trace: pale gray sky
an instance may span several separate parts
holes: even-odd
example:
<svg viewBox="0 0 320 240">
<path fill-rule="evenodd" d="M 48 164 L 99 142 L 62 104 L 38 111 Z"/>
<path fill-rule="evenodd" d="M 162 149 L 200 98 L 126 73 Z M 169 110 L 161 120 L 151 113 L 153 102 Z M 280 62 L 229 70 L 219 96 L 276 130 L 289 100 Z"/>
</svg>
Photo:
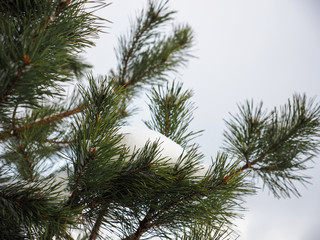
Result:
<svg viewBox="0 0 320 240">
<path fill-rule="evenodd" d="M 196 33 L 196 44 L 194 48 L 194 55 L 198 57 L 191 60 L 186 69 L 181 69 L 181 75 L 176 78 L 184 82 L 185 87 L 193 89 L 195 93 L 194 101 L 198 107 L 193 125 L 194 129 L 204 129 L 205 133 L 198 139 L 203 151 L 207 155 L 207 159 L 215 155 L 222 143 L 222 133 L 225 128 L 223 119 L 227 119 L 229 112 L 236 113 L 236 104 L 247 99 L 253 99 L 257 102 L 262 100 L 265 106 L 269 109 L 284 103 L 295 93 L 305 93 L 310 97 L 318 96 L 320 102 L 320 65 L 320 0 L 200 0 L 196 1 L 170 0 L 170 6 L 177 11 L 177 21 L 189 23 Z M 306 173 L 313 177 L 312 184 L 307 189 L 301 188 L 302 198 L 296 199 L 278 200 L 269 195 L 267 191 L 261 192 L 257 195 L 246 198 L 248 210 L 244 214 L 244 219 L 237 222 L 241 236 L 238 240 L 318 240 L 320 235 L 320 158 L 316 158 L 316 167 Z M 118 0 L 98 13 L 114 23 L 109 24 L 108 34 L 103 34 L 97 42 L 97 47 L 88 51 L 88 59 L 94 66 L 94 74 L 107 74 L 110 69 L 116 66 L 116 60 L 113 49 L 116 45 L 118 36 L 129 28 L 128 17 L 134 17 L 137 10 L 144 6 L 147 0 L 138 0 L 132 1 Z M 141 118 L 147 118 L 149 113 L 142 111 L 135 120 L 135 124 L 142 126 Z"/>
</svg>

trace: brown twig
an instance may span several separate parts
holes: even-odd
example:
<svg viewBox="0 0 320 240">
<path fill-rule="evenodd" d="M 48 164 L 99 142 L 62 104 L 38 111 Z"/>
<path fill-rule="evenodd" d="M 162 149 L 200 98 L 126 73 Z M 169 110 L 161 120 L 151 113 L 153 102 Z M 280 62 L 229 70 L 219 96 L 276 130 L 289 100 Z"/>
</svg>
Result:
<svg viewBox="0 0 320 240">
<path fill-rule="evenodd" d="M 82 107 L 80 107 L 73 109 L 53 116 L 52 116 L 42 120 L 40 120 L 36 122 L 29 124 L 28 125 L 23 127 L 23 129 L 28 129 L 26 128 L 34 127 L 46 124 L 48 124 L 55 121 L 60 120 L 64 118 L 78 113 L 84 110 L 86 108 Z"/>
<path fill-rule="evenodd" d="M 170 114 L 168 114 L 165 128 L 165 136 L 168 137 L 169 126 L 171 118 L 170 119 Z"/>
<path fill-rule="evenodd" d="M 16 130 L 15 121 L 16 112 L 18 107 L 18 105 L 17 103 L 13 111 L 12 118 L 12 130 L 15 131 Z"/>
<path fill-rule="evenodd" d="M 66 233 L 65 236 L 66 239 L 70 240 L 74 240 L 74 238 L 68 233 Z"/>
<path fill-rule="evenodd" d="M 20 127 L 15 129 L 15 131 L 7 131 L 0 134 L 0 140 L 3 140 L 9 138 L 9 137 L 18 136 L 20 135 L 20 132 L 31 128 L 51 123 L 52 122 L 60 120 L 64 118 L 78 113 L 84 110 L 86 108 L 84 107 L 79 107 L 65 112 L 54 115 L 49 117 L 32 123 L 26 124 Z"/>
<path fill-rule="evenodd" d="M 99 230 L 102 224 L 103 219 L 104 215 L 103 217 L 103 212 L 99 214 L 97 219 L 91 231 L 91 233 L 89 239 L 90 240 L 95 240 L 97 238 Z"/>
<path fill-rule="evenodd" d="M 122 240 L 139 240 L 144 233 L 153 228 L 157 226 L 157 224 L 152 223 L 154 211 L 153 209 L 150 209 L 146 215 L 143 220 L 139 221 L 139 226 L 135 232 L 128 237 L 127 237 Z"/>
</svg>

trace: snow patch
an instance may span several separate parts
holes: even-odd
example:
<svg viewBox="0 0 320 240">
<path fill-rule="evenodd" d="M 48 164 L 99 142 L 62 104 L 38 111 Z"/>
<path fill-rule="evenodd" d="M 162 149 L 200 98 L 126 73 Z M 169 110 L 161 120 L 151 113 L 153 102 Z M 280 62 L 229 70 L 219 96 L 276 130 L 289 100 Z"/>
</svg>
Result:
<svg viewBox="0 0 320 240">
<path fill-rule="evenodd" d="M 160 158 L 164 157 L 169 158 L 169 163 L 176 163 L 179 157 L 185 152 L 183 148 L 179 145 L 173 141 L 162 134 L 158 132 L 144 128 L 139 128 L 127 126 L 124 126 L 119 129 L 118 133 L 123 134 L 124 138 L 122 139 L 121 143 L 130 148 L 129 149 L 129 153 L 132 154 L 133 152 L 143 148 L 148 141 L 152 143 L 158 141 L 160 150 Z"/>
</svg>

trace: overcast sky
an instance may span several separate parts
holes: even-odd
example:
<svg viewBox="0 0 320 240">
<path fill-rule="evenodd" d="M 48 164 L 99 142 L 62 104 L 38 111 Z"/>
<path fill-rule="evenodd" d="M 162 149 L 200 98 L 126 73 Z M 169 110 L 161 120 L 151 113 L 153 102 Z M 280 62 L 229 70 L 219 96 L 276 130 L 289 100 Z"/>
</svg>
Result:
<svg viewBox="0 0 320 240">
<path fill-rule="evenodd" d="M 237 104 L 243 102 L 248 99 L 252 99 L 256 102 L 263 101 L 266 108 L 270 109 L 284 103 L 295 93 L 305 93 L 310 97 L 318 96 L 316 101 L 320 102 L 320 65 L 320 1 L 316 0 L 199 0 L 195 1 L 171 0 L 169 5 L 177 11 L 177 22 L 186 22 L 195 30 L 196 42 L 193 54 L 198 57 L 191 60 L 186 68 L 181 70 L 177 80 L 184 82 L 184 87 L 193 89 L 195 93 L 194 100 L 199 109 L 195 112 L 194 129 L 204 129 L 205 133 L 198 140 L 208 159 L 215 155 L 222 143 L 222 133 L 225 128 L 223 120 L 229 118 L 229 112 L 233 113 L 237 112 Z M 316 158 L 315 167 L 306 173 L 312 177 L 312 184 L 306 189 L 301 187 L 302 198 L 283 199 L 279 200 L 268 194 L 267 190 L 259 191 L 257 195 L 246 198 L 246 206 L 248 210 L 244 214 L 244 219 L 237 222 L 238 228 L 241 233 L 239 240 L 318 240 L 320 235 L 320 158 Z M 106 74 L 117 65 L 113 49 L 116 45 L 119 34 L 127 30 L 129 26 L 129 16 L 134 17 L 137 10 L 144 6 L 147 0 L 118 0 L 98 13 L 114 23 L 108 25 L 108 34 L 103 34 L 97 42 L 97 47 L 89 50 L 87 58 L 94 66 L 94 74 Z M 143 126 L 141 119 L 150 116 L 143 109 L 133 123 Z"/>
</svg>

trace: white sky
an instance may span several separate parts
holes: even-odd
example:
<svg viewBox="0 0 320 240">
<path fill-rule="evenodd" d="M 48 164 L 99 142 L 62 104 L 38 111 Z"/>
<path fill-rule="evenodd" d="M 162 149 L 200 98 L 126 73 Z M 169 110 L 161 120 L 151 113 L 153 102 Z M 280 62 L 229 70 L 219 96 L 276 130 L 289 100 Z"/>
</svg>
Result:
<svg viewBox="0 0 320 240">
<path fill-rule="evenodd" d="M 237 109 L 236 105 L 247 99 L 253 99 L 257 102 L 262 100 L 265 106 L 269 109 L 284 103 L 295 93 L 305 93 L 310 97 L 318 96 L 319 102 L 320 85 L 319 81 L 320 71 L 320 1 L 316 0 L 203 0 L 193 1 L 171 0 L 170 6 L 177 11 L 177 22 L 186 22 L 194 29 L 196 36 L 196 44 L 194 48 L 194 55 L 198 57 L 191 60 L 186 69 L 181 69 L 181 75 L 176 78 L 183 81 L 185 87 L 194 89 L 195 95 L 194 100 L 198 108 L 195 114 L 194 129 L 204 129 L 205 133 L 198 139 L 208 159 L 216 154 L 222 142 L 222 133 L 225 128 L 223 119 L 228 119 L 228 112 L 235 113 Z M 315 159 L 316 167 L 306 173 L 313 177 L 312 184 L 307 189 L 301 188 L 302 197 L 298 199 L 279 200 L 268 194 L 267 190 L 255 196 L 248 197 L 246 205 L 248 209 L 244 214 L 244 220 L 236 222 L 242 235 L 238 240 L 281 240 L 285 239 L 296 240 L 315 240 L 320 238 L 320 173 L 319 158 Z M 108 34 L 103 34 L 97 42 L 97 47 L 88 51 L 88 59 L 94 66 L 94 74 L 106 74 L 117 65 L 113 49 L 116 45 L 119 34 L 127 30 L 129 26 L 128 16 L 134 17 L 137 10 L 144 6 L 147 0 L 123 1 L 115 2 L 98 13 L 114 23 L 108 25 Z M 134 124 L 143 126 L 141 118 L 147 119 L 149 114 L 142 110 L 135 120 Z M 144 100 L 138 102 L 144 104 Z"/>
</svg>

